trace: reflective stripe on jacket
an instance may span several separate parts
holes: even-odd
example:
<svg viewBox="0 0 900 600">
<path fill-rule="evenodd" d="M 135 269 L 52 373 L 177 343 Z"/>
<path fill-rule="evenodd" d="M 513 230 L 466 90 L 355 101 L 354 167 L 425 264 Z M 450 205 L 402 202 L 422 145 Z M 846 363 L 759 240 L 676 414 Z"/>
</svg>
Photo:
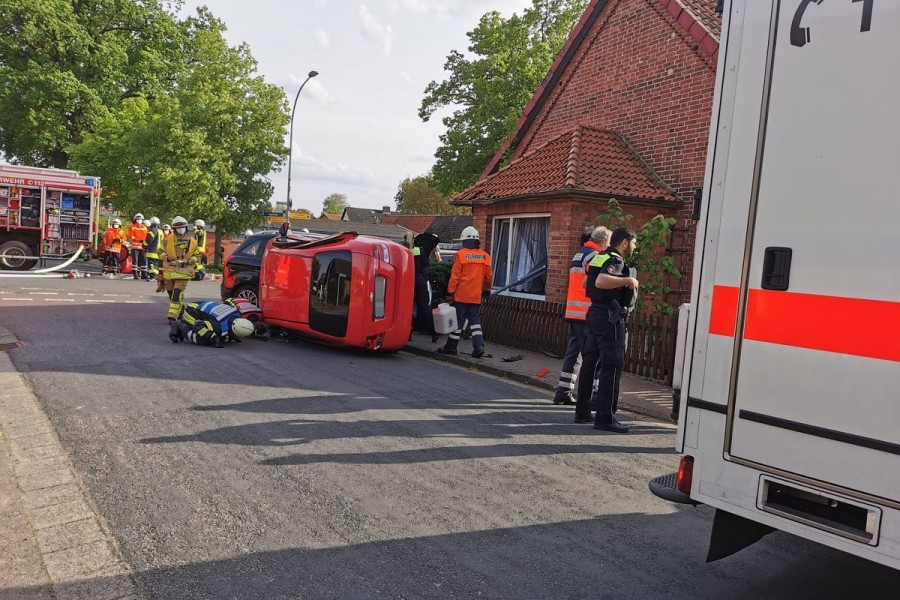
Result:
<svg viewBox="0 0 900 600">
<path fill-rule="evenodd" d="M 586 267 L 591 261 L 602 249 L 592 241 L 588 241 L 573 257 L 569 272 L 565 319 L 575 321 L 585 321 L 587 312 L 592 302 L 585 291 Z"/>
<path fill-rule="evenodd" d="M 176 234 L 172 233 L 166 239 L 164 250 L 160 256 L 164 263 L 164 277 L 168 279 L 190 279 L 194 277 L 197 260 L 197 243 L 194 237 L 187 234 L 181 238 Z M 177 265 L 176 260 L 182 263 Z"/>
</svg>

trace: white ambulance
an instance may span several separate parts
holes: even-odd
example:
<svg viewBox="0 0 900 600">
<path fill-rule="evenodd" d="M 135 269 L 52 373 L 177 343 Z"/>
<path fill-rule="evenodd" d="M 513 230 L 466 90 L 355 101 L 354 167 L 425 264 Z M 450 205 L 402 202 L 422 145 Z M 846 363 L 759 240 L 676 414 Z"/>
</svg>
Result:
<svg viewBox="0 0 900 600">
<path fill-rule="evenodd" d="M 701 222 L 698 233 L 677 445 L 683 455 L 678 473 L 652 481 L 653 492 L 672 500 L 706 504 L 716 508 L 708 561 L 728 556 L 776 528 L 900 570 L 900 0 L 734 0 L 726 2 Z"/>
</svg>

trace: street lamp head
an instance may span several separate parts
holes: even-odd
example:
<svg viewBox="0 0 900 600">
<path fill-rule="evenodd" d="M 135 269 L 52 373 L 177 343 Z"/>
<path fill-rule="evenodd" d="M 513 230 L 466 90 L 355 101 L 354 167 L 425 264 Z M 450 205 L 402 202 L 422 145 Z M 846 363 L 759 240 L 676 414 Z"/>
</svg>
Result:
<svg viewBox="0 0 900 600">
<path fill-rule="evenodd" d="M 313 78 L 311 77 L 315 77 L 319 74 L 317 71 L 313 70 L 308 73 L 308 77 Z"/>
</svg>

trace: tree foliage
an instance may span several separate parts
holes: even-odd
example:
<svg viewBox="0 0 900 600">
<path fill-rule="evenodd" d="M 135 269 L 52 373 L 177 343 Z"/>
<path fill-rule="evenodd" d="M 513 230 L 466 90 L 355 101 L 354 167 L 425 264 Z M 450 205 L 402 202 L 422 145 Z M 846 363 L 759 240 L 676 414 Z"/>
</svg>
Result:
<svg viewBox="0 0 900 600">
<path fill-rule="evenodd" d="M 467 214 L 470 210 L 465 207 L 457 207 L 450 204 L 449 199 L 434 187 L 432 174 L 412 178 L 407 177 L 399 184 L 395 199 L 398 212 L 404 214 L 435 215 L 444 215 Z"/>
<path fill-rule="evenodd" d="M 671 316 L 675 309 L 665 301 L 665 296 L 673 290 L 665 283 L 668 276 L 680 279 L 683 275 L 677 268 L 673 258 L 665 253 L 676 219 L 658 214 L 635 231 L 637 237 L 636 252 L 628 259 L 628 265 L 636 268 L 641 278 L 640 294 L 638 300 L 638 309 L 643 309 L 650 301 L 657 312 Z M 617 200 L 609 199 L 607 212 L 597 217 L 597 223 L 612 229 L 619 227 L 631 227 L 630 222 L 634 216 L 625 213 Z"/>
<path fill-rule="evenodd" d="M 176 21 L 166 9 L 170 3 L 153 0 L 0 0 L 0 150 L 11 160 L 37 166 L 68 167 L 68 147 L 80 142 L 85 132 L 90 131 L 127 97 L 137 94 L 156 95 L 168 85 L 172 54 L 177 48 L 179 35 Z"/>
<path fill-rule="evenodd" d="M 447 129 L 441 136 L 433 170 L 435 187 L 444 195 L 449 196 L 473 184 L 507 137 L 511 134 L 521 113 L 546 75 L 573 27 L 585 9 L 587 0 L 532 0 L 532 5 L 520 14 L 505 18 L 495 11 L 484 15 L 476 28 L 467 34 L 470 42 L 468 56 L 454 49 L 443 66 L 450 76 L 440 83 L 433 81 L 426 87 L 418 115 L 427 122 L 439 108 L 454 107 L 455 111 L 441 121 Z"/>
<path fill-rule="evenodd" d="M 338 193 L 332 193 L 323 200 L 323 212 L 327 214 L 332 214 L 339 215 L 343 214 L 344 209 L 348 207 L 348 204 L 346 195 Z"/>
</svg>

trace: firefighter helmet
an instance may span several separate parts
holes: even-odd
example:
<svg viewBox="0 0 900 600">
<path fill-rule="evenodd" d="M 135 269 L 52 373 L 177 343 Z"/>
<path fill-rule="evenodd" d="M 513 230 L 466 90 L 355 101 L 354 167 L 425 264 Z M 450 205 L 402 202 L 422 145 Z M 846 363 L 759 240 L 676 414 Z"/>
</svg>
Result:
<svg viewBox="0 0 900 600">
<path fill-rule="evenodd" d="M 144 215 L 140 213 L 136 213 L 134 216 L 134 221 L 141 220 L 145 219 L 144 218 Z"/>
<path fill-rule="evenodd" d="M 185 226 L 188 224 L 186 219 L 180 216 L 176 216 L 172 221 L 171 224 L 173 228 L 179 226 Z"/>
<path fill-rule="evenodd" d="M 201 219 L 197 219 L 194 224 L 195 226 L 196 227 L 205 228 L 205 221 Z"/>
<path fill-rule="evenodd" d="M 122 224 L 120 219 L 117 218 L 113 220 L 112 224 L 117 227 L 120 227 L 121 225 Z"/>
<path fill-rule="evenodd" d="M 252 322 L 245 318 L 237 318 L 232 322 L 231 329 L 235 336 L 241 338 L 248 337 L 254 334 L 255 328 Z"/>
<path fill-rule="evenodd" d="M 480 236 L 478 231 L 474 226 L 469 226 L 464 228 L 461 234 L 460 240 L 480 240 Z"/>
<path fill-rule="evenodd" d="M 160 220 L 159 218 L 154 216 L 155 217 L 151 217 L 150 220 L 151 225 L 155 225 L 159 226 L 160 224 Z"/>
</svg>

